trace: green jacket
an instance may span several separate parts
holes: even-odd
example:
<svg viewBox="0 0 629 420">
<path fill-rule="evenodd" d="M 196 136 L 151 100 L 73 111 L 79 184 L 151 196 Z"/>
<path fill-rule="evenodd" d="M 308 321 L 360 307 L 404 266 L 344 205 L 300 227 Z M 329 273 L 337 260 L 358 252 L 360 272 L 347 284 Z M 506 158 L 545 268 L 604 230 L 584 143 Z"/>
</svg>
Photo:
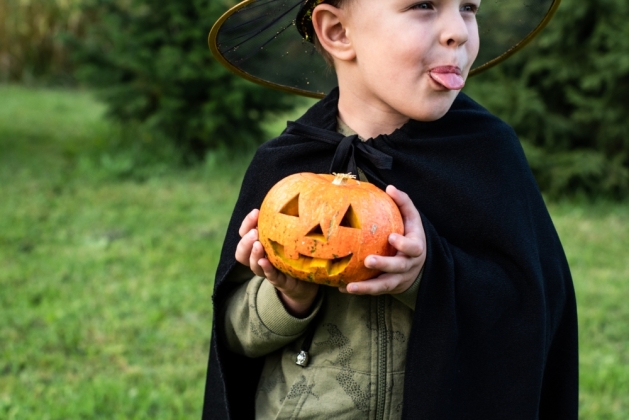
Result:
<svg viewBox="0 0 629 420">
<path fill-rule="evenodd" d="M 230 298 L 226 308 L 226 339 L 231 350 L 250 357 L 265 357 L 265 362 L 256 397 L 256 419 L 320 419 L 322 415 L 335 419 L 399 419 L 401 414 L 407 340 L 409 335 L 419 279 L 405 292 L 399 295 L 361 296 L 342 294 L 335 288 L 322 286 L 312 314 L 304 319 L 294 318 L 284 308 L 274 287 L 262 277 L 254 277 L 240 286 Z M 305 330 L 314 319 L 317 324 L 310 351 L 310 360 L 306 367 L 297 366 L 296 358 L 300 351 Z"/>
</svg>

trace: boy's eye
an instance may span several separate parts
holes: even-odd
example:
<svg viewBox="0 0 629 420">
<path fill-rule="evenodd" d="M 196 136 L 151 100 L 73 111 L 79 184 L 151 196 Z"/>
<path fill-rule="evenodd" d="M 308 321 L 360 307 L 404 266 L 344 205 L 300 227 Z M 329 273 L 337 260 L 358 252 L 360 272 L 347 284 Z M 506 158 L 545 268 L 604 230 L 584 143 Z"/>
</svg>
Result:
<svg viewBox="0 0 629 420">
<path fill-rule="evenodd" d="M 433 7 L 432 3 L 428 2 L 421 2 L 423 3 L 418 3 L 413 5 L 410 9 L 419 9 L 428 10 L 433 9 Z"/>
<path fill-rule="evenodd" d="M 476 13 L 478 9 L 478 6 L 472 4 L 468 4 L 463 6 L 462 6 L 460 10 L 463 12 L 467 12 Z"/>
</svg>

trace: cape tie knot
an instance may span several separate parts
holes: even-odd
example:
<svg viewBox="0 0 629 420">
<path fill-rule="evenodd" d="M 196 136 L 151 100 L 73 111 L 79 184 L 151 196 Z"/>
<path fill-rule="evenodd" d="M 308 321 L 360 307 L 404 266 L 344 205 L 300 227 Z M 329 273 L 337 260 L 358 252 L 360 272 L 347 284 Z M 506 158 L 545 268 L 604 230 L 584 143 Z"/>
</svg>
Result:
<svg viewBox="0 0 629 420">
<path fill-rule="evenodd" d="M 337 146 L 330 168 L 329 172 L 358 174 L 358 162 L 363 163 L 370 164 L 378 169 L 388 170 L 392 168 L 393 158 L 371 145 L 369 141 L 364 142 L 359 139 L 358 135 L 344 136 L 340 133 L 305 125 L 295 122 L 289 122 L 286 131 L 287 133 L 323 142 Z"/>
</svg>

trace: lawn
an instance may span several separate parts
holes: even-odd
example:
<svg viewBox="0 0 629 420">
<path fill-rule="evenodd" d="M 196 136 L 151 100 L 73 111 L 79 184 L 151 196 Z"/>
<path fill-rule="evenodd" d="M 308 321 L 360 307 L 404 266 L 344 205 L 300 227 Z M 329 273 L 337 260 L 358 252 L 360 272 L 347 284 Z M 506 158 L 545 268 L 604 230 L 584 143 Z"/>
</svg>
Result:
<svg viewBox="0 0 629 420">
<path fill-rule="evenodd" d="M 0 85 L 0 419 L 184 419 L 200 417 L 212 311 L 210 296 L 222 238 L 248 156 L 228 164 L 219 155 L 188 171 L 152 163 L 144 173 L 129 175 L 129 168 L 139 159 L 135 153 L 120 153 L 110 147 L 110 139 L 120 135 L 120 131 L 102 118 L 104 109 L 87 92 L 26 89 Z M 629 306 L 624 303 L 629 296 L 629 208 L 628 204 L 568 202 L 551 203 L 550 210 L 564 244 L 572 269 L 579 303 L 581 358 L 581 418 L 586 419 L 628 419 L 629 413 Z"/>
</svg>

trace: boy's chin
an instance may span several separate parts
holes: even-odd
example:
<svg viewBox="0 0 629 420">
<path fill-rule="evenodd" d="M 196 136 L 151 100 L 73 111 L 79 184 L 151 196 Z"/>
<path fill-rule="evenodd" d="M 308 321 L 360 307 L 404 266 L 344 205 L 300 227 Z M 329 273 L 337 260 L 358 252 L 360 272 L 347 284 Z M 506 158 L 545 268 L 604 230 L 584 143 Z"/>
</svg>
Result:
<svg viewBox="0 0 629 420">
<path fill-rule="evenodd" d="M 448 110 L 446 109 L 445 111 L 441 112 L 422 113 L 415 116 L 408 116 L 412 119 L 418 121 L 426 122 L 430 122 L 438 120 L 442 118 L 446 114 Z"/>
<path fill-rule="evenodd" d="M 451 91 L 449 95 L 434 103 L 434 101 L 430 107 L 423 106 L 423 105 L 411 111 L 408 117 L 414 120 L 426 122 L 436 121 L 443 117 L 448 112 L 457 96 L 459 91 Z"/>
</svg>

